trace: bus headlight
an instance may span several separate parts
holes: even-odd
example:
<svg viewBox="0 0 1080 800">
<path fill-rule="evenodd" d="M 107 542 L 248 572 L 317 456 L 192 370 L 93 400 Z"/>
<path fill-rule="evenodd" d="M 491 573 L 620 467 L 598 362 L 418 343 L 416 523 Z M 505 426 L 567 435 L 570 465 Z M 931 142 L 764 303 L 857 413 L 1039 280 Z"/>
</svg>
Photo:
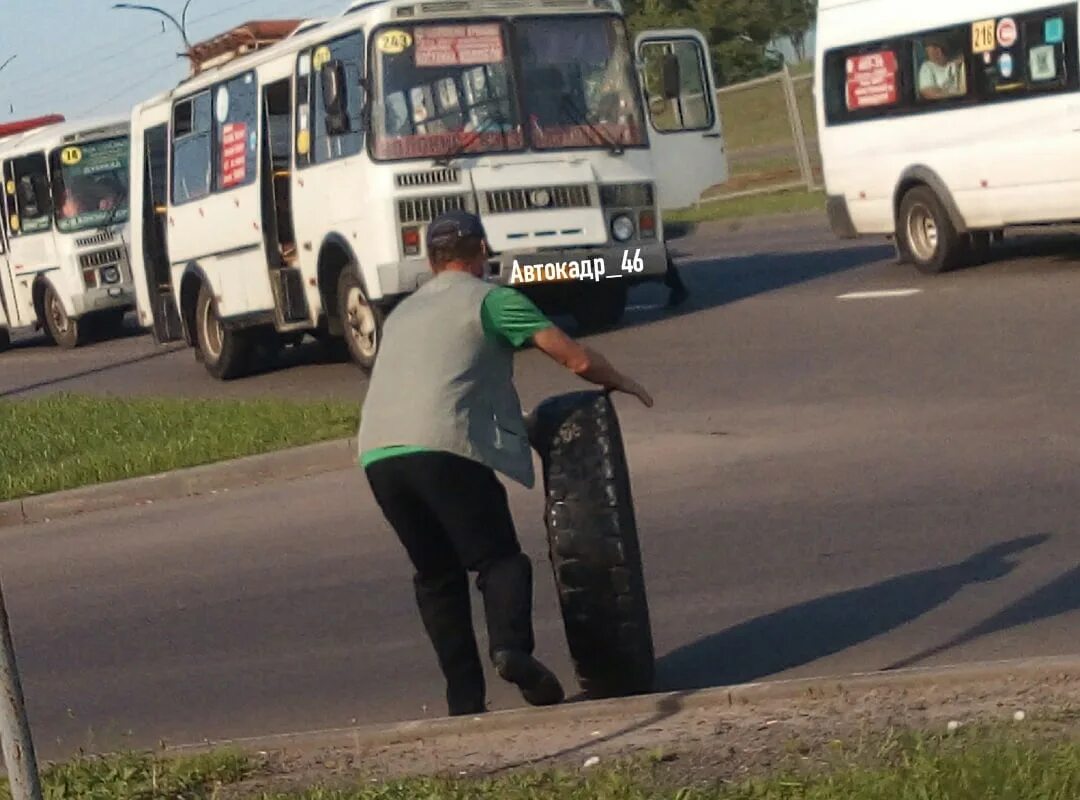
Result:
<svg viewBox="0 0 1080 800">
<path fill-rule="evenodd" d="M 624 242 L 630 240 L 633 236 L 635 232 L 635 225 L 632 219 L 626 215 L 619 215 L 612 220 L 611 227 L 612 235 L 617 241 Z"/>
</svg>

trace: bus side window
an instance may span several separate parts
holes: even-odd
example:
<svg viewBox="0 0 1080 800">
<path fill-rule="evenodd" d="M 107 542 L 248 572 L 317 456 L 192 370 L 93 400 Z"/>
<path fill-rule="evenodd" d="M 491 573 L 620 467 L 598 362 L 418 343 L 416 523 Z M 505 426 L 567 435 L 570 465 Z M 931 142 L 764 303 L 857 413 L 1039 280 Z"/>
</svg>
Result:
<svg viewBox="0 0 1080 800">
<path fill-rule="evenodd" d="M 173 114 L 172 171 L 172 203 L 178 205 L 199 199 L 210 194 L 212 169 L 211 113 L 211 96 L 209 90 L 176 104 Z"/>
<path fill-rule="evenodd" d="M 9 213 L 7 223 L 12 236 L 28 235 L 46 230 L 51 226 L 53 205 L 46 161 L 44 154 L 34 154 L 15 159 L 9 163 L 10 170 L 5 177 Z"/>
<path fill-rule="evenodd" d="M 356 32 L 315 48 L 312 60 L 314 84 L 311 94 L 311 102 L 314 112 L 309 132 L 313 163 L 321 163 L 351 156 L 360 152 L 363 147 L 363 117 L 364 103 L 362 79 L 363 70 L 364 37 L 362 32 Z M 327 131 L 327 113 L 324 104 L 325 89 L 324 82 L 332 79 L 330 70 L 339 65 L 344 76 L 344 82 L 338 89 L 344 94 L 345 132 L 333 135 Z"/>
<path fill-rule="evenodd" d="M 709 94 L 709 82 L 705 67 L 708 56 L 698 41 L 691 39 L 673 39 L 666 41 L 648 41 L 641 46 L 641 57 L 644 64 L 645 91 L 648 109 L 656 130 L 662 133 L 708 130 L 713 124 L 714 109 Z"/>
<path fill-rule="evenodd" d="M 214 101 L 216 134 L 214 141 L 213 161 L 217 166 L 216 173 L 215 190 L 221 192 L 252 184 L 256 178 L 256 159 L 258 135 L 258 88 L 255 73 L 246 73 L 216 87 Z"/>
<path fill-rule="evenodd" d="M 913 53 L 915 60 L 915 80 L 917 96 L 920 101 L 934 101 L 964 97 L 968 94 L 968 85 L 966 63 L 966 45 L 967 27 L 928 35 L 916 41 Z"/>
</svg>

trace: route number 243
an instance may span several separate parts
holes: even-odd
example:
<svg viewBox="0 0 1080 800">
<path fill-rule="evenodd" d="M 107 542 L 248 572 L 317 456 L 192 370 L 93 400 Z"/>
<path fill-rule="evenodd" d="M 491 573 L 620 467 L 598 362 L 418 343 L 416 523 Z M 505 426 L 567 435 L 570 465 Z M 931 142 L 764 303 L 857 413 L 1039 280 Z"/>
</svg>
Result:
<svg viewBox="0 0 1080 800">
<path fill-rule="evenodd" d="M 639 273 L 644 271 L 644 263 L 640 254 L 642 250 L 638 249 L 634 251 L 632 260 L 631 255 L 629 250 L 625 250 L 621 267 L 623 272 Z"/>
</svg>

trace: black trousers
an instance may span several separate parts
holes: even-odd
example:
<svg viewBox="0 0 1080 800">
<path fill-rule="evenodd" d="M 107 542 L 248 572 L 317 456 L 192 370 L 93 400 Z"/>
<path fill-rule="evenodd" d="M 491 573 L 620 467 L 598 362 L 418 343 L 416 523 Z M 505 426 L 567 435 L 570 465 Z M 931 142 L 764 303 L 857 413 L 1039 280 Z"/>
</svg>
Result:
<svg viewBox="0 0 1080 800">
<path fill-rule="evenodd" d="M 447 685 L 446 694 L 451 714 L 483 711 L 486 696 L 484 676 L 472 621 L 468 573 L 477 573 L 477 586 L 483 597 L 489 642 L 489 657 L 502 648 L 533 653 L 532 601 L 533 579 L 531 562 L 521 549 L 511 515 L 506 490 L 490 468 L 448 453 L 419 453 L 385 459 L 369 466 L 365 472 L 377 502 L 405 549 L 415 570 L 414 588 L 421 619 L 432 643 Z"/>
</svg>

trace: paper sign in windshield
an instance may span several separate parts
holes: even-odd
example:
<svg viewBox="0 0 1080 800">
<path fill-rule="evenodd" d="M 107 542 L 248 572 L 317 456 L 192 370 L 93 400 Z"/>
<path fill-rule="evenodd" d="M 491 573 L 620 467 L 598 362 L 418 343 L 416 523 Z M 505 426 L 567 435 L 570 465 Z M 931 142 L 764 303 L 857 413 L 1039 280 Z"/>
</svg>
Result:
<svg viewBox="0 0 1080 800">
<path fill-rule="evenodd" d="M 895 54 L 891 50 L 882 52 L 859 55 L 847 58 L 847 105 L 850 110 L 894 104 L 898 99 L 897 81 L 898 63 Z"/>
<path fill-rule="evenodd" d="M 247 126 L 243 123 L 231 123 L 224 126 L 222 132 L 222 188 L 230 188 L 244 183 L 246 179 L 247 153 Z"/>
<path fill-rule="evenodd" d="M 415 32 L 415 62 L 417 67 L 433 67 L 500 63 L 504 58 L 502 36 L 499 24 L 432 26 L 420 26 Z"/>
</svg>

